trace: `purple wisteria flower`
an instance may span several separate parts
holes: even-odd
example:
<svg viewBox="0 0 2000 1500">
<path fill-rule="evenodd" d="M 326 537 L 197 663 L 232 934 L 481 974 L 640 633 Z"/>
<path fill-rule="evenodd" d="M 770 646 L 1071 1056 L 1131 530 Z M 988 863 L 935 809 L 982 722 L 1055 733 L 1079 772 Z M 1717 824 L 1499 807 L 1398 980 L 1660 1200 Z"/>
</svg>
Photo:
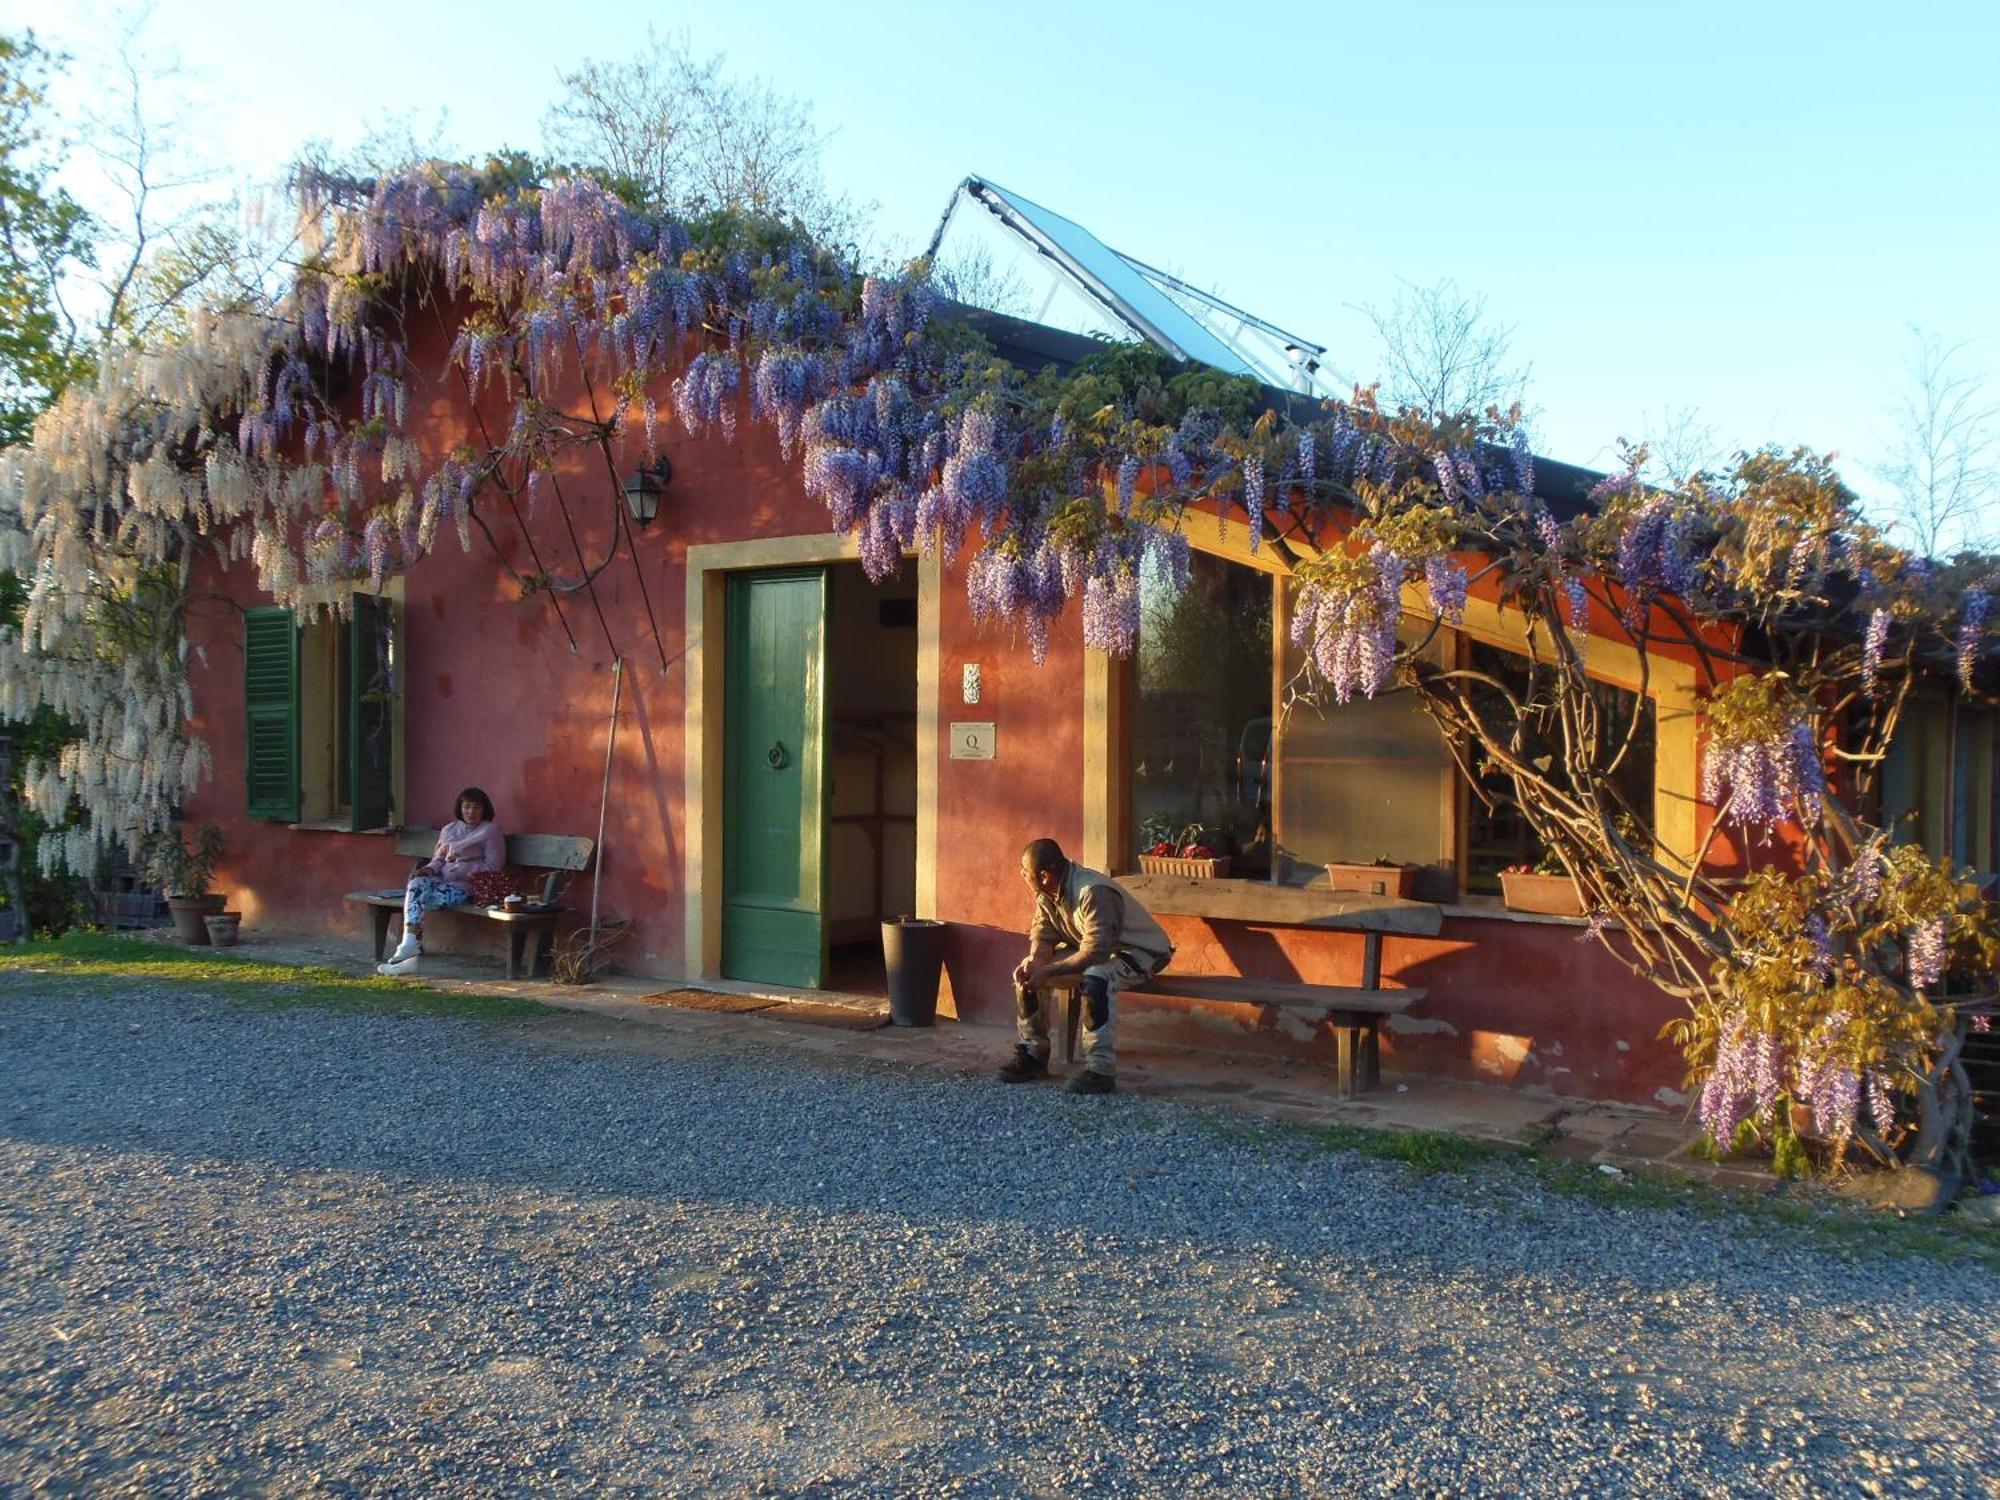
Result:
<svg viewBox="0 0 2000 1500">
<path fill-rule="evenodd" d="M 1458 474 L 1450 454 L 1439 452 L 1433 456 L 1433 466 L 1442 493 L 1447 500 L 1456 502 L 1461 499 Z"/>
<path fill-rule="evenodd" d="M 1586 588 L 1581 578 L 1571 575 L 1563 579 L 1569 627 L 1574 631 L 1583 632 L 1588 628 L 1588 597 Z"/>
<path fill-rule="evenodd" d="M 1468 577 L 1466 569 L 1453 558 L 1441 554 L 1425 559 L 1426 586 L 1431 603 L 1439 618 L 1453 625 L 1463 624 L 1467 601 Z"/>
<path fill-rule="evenodd" d="M 1839 1142 L 1851 1135 L 1861 1099 L 1861 1079 L 1857 1072 L 1834 1056 L 1835 1047 L 1852 1019 L 1847 1011 L 1837 1011 L 1828 1016 L 1811 1043 L 1799 1052 L 1793 1070 L 1793 1096 L 1809 1105 L 1816 1134 Z"/>
<path fill-rule="evenodd" d="M 1118 467 L 1116 480 L 1117 512 L 1120 516 L 1129 515 L 1137 483 L 1141 470 L 1141 463 L 1137 455 L 1127 454 L 1122 459 Z"/>
<path fill-rule="evenodd" d="M 1867 1100 L 1871 1117 L 1877 1136 L 1887 1138 L 1894 1129 L 1896 1112 L 1892 1090 L 1884 1073 L 1880 1069 L 1868 1069 L 1866 1075 Z"/>
<path fill-rule="evenodd" d="M 1831 978 L 1835 965 L 1835 952 L 1829 925 L 1821 914 L 1813 913 L 1805 922 L 1805 933 L 1813 948 L 1813 955 L 1810 962 L 1814 976 L 1823 983 Z"/>
<path fill-rule="evenodd" d="M 1673 510 L 1670 496 L 1658 495 L 1647 501 L 1627 523 L 1619 539 L 1617 555 L 1620 580 L 1628 592 L 1627 615 L 1635 625 L 1645 602 L 1661 592 L 1684 596 L 1692 591 L 1696 579 L 1690 524 Z"/>
<path fill-rule="evenodd" d="M 1561 528 L 1553 513 L 1545 508 L 1537 508 L 1534 515 L 1534 523 L 1540 539 L 1553 557 L 1560 558 L 1563 553 L 1563 538 Z"/>
<path fill-rule="evenodd" d="M 1856 905 L 1870 905 L 1877 901 L 1882 893 L 1885 835 L 1877 834 L 1858 849 L 1853 862 L 1844 874 L 1844 880 L 1848 883 L 1850 898 Z"/>
<path fill-rule="evenodd" d="M 1394 667 L 1404 565 L 1401 559 L 1379 543 L 1368 555 L 1376 573 L 1372 586 L 1348 595 L 1331 594 L 1311 583 L 1302 588 L 1292 623 L 1292 641 L 1308 653 L 1314 669 L 1331 688 L 1338 703 L 1346 705 L 1357 691 L 1371 699 L 1387 681 Z"/>
<path fill-rule="evenodd" d="M 1959 622 L 1956 641 L 1958 677 L 1963 687 L 1971 691 L 1973 674 L 1982 643 L 1985 621 L 1990 605 L 1989 595 L 1982 589 L 1974 589 L 1966 594 Z"/>
<path fill-rule="evenodd" d="M 1751 1077 L 1755 1116 L 1766 1117 L 1774 1107 L 1781 1089 L 1780 1049 L 1776 1038 L 1768 1033 L 1759 1033 L 1752 1050 Z"/>
<path fill-rule="evenodd" d="M 1802 821 L 1809 825 L 1818 820 L 1826 788 L 1823 764 L 1810 726 L 1801 719 L 1775 738 L 1710 746 L 1701 769 L 1701 798 L 1718 807 L 1723 820 L 1748 828 L 1768 830 L 1796 805 Z"/>
<path fill-rule="evenodd" d="M 1734 1138 L 1738 1126 L 1750 1113 L 1750 1106 L 1755 1096 L 1754 1063 L 1756 1046 L 1740 1016 L 1733 1019 L 1718 1041 L 1716 1054 L 1699 1100 L 1699 1116 L 1713 1143 L 1725 1150 Z"/>
<path fill-rule="evenodd" d="M 1242 469 L 1242 502 L 1250 527 L 1252 552 L 1256 551 L 1261 540 L 1264 513 L 1268 498 L 1268 488 L 1265 462 L 1261 455 L 1253 454 L 1245 457 Z"/>
<path fill-rule="evenodd" d="M 379 590 L 388 573 L 391 542 L 390 528 L 387 518 L 378 511 L 367 522 L 363 535 L 363 549 L 367 562 L 371 586 Z"/>
<path fill-rule="evenodd" d="M 1516 427 L 1509 438 L 1513 463 L 1516 490 L 1523 497 L 1532 497 L 1534 490 L 1534 459 L 1525 431 Z"/>
<path fill-rule="evenodd" d="M 1863 668 L 1863 683 L 1865 695 L 1872 697 L 1876 695 L 1877 679 L 1890 628 L 1891 618 L 1889 609 L 1877 607 L 1871 611 L 1864 633 Z"/>
<path fill-rule="evenodd" d="M 1082 612 L 1083 638 L 1085 647 L 1121 657 L 1129 656 L 1137 643 L 1141 614 L 1140 587 L 1136 571 L 1129 567 L 1122 567 L 1110 574 L 1092 573 L 1084 583 Z"/>
<path fill-rule="evenodd" d="M 1943 977 L 1946 961 L 1947 932 L 1946 923 L 1941 919 L 1933 919 L 1918 924 L 1912 931 L 1908 941 L 1908 978 L 1916 989 L 1926 989 L 1934 985 Z"/>
</svg>

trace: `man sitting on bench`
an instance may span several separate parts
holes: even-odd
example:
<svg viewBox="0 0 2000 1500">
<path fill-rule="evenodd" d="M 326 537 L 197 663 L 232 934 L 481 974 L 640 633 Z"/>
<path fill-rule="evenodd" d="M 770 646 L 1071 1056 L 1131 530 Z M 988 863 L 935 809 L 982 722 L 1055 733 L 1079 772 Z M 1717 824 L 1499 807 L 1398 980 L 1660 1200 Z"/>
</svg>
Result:
<svg viewBox="0 0 2000 1500">
<path fill-rule="evenodd" d="M 999 1078 L 1011 1083 L 1046 1077 L 1051 1048 L 1047 988 L 1052 981 L 1075 976 L 1084 1008 L 1082 1033 L 1084 1069 L 1068 1084 L 1072 1093 L 1097 1094 L 1114 1092 L 1114 1003 L 1117 993 L 1165 969 L 1174 951 L 1164 931 L 1135 898 L 1108 876 L 1068 860 L 1056 840 L 1042 837 L 1027 844 L 1021 859 L 1021 873 L 1034 895 L 1035 909 L 1029 932 L 1030 952 L 1014 969 L 1018 1042 L 1012 1059 L 999 1069 Z"/>
</svg>

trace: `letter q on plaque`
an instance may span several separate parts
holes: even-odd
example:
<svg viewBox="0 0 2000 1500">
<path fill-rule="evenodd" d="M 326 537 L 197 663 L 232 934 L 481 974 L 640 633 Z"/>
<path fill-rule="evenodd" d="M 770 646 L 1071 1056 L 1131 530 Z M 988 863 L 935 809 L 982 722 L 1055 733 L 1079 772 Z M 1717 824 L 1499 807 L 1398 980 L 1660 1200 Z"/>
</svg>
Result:
<svg viewBox="0 0 2000 1500">
<path fill-rule="evenodd" d="M 995 725 L 991 722 L 953 722 L 950 726 L 950 758 L 956 760 L 992 760 L 995 755 Z"/>
</svg>

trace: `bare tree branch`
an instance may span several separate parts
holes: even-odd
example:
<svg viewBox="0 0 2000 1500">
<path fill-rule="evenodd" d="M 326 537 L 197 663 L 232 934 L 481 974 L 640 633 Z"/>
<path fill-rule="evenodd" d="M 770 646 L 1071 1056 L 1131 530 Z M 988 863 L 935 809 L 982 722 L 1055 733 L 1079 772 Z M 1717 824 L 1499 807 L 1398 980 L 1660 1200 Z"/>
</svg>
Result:
<svg viewBox="0 0 2000 1500">
<path fill-rule="evenodd" d="M 1384 405 L 1393 408 L 1412 407 L 1433 421 L 1494 408 L 1504 410 L 1523 401 L 1530 370 L 1509 364 L 1513 327 L 1490 323 L 1486 297 L 1465 292 L 1448 278 L 1424 287 L 1405 282 L 1388 309 L 1372 304 L 1361 307 L 1381 342 Z"/>
<path fill-rule="evenodd" d="M 1886 462 L 1875 471 L 1893 489 L 1892 517 L 1915 551 L 1934 558 L 1966 551 L 1991 551 L 2000 540 L 2000 531 L 1991 518 L 1991 507 L 2000 494 L 2000 406 L 1984 376 L 1963 369 L 1964 343 L 1947 345 L 1936 335 L 1911 326 L 1912 349 L 1905 367 L 1906 389 L 1896 414 L 1897 434 Z"/>
<path fill-rule="evenodd" d="M 722 55 L 697 59 L 685 34 L 663 38 L 649 31 L 646 48 L 625 60 L 591 60 L 560 77 L 564 92 L 543 118 L 544 147 L 559 159 L 600 171 L 650 205 L 690 217 L 725 211 L 744 211 L 801 221 L 822 245 L 855 245 L 865 229 L 868 209 L 830 191 L 824 179 L 821 152 L 829 137 L 815 126 L 809 103 L 779 93 L 762 79 L 736 80 L 725 72 Z"/>
</svg>

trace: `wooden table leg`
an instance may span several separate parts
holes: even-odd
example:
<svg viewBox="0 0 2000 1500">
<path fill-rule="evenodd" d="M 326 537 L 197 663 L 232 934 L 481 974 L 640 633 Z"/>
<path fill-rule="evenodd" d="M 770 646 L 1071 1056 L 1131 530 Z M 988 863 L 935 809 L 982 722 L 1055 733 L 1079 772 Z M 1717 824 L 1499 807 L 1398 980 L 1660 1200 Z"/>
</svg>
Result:
<svg viewBox="0 0 2000 1500">
<path fill-rule="evenodd" d="M 1339 1018 L 1335 1018 L 1332 1024 L 1336 1046 L 1336 1096 L 1343 1101 L 1352 1100 L 1356 1091 L 1356 1027 L 1342 1023 Z"/>
<path fill-rule="evenodd" d="M 1075 1061 L 1083 1001 L 1080 988 L 1071 988 L 1063 992 L 1064 1016 L 1064 1050 L 1063 1059 L 1066 1065 Z"/>
<path fill-rule="evenodd" d="M 389 924 L 392 914 L 392 908 L 385 906 L 373 906 L 369 908 L 373 919 L 372 926 L 373 949 L 374 961 L 379 964 L 386 960 Z"/>
<path fill-rule="evenodd" d="M 508 936 L 507 977 L 511 980 L 520 978 L 524 948 L 531 929 L 529 924 L 518 922 L 506 923 Z"/>
</svg>

